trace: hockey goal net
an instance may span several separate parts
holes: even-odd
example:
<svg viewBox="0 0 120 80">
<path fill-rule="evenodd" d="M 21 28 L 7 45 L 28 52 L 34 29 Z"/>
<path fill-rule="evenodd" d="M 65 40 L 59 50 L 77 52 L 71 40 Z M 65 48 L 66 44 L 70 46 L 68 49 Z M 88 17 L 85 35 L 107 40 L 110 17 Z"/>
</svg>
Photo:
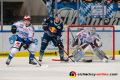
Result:
<svg viewBox="0 0 120 80">
<path fill-rule="evenodd" d="M 88 29 L 93 26 L 96 28 L 96 33 L 100 36 L 102 44 L 101 50 L 104 51 L 113 61 L 115 58 L 115 37 L 114 26 L 110 25 L 70 25 L 66 27 L 65 28 L 63 33 L 62 40 L 64 45 L 64 49 L 67 53 L 69 55 L 73 53 L 73 52 L 76 48 L 71 46 L 72 42 L 74 41 L 73 37 L 74 36 L 74 38 L 76 34 L 80 31 L 84 29 L 90 30 Z M 83 57 L 86 58 L 98 59 L 91 51 L 87 51 L 85 56 Z M 60 61 L 60 58 L 58 57 L 51 59 L 54 61 Z M 64 54 L 65 58 L 67 56 L 65 52 Z M 72 35 L 73 33 L 73 36 Z"/>
</svg>

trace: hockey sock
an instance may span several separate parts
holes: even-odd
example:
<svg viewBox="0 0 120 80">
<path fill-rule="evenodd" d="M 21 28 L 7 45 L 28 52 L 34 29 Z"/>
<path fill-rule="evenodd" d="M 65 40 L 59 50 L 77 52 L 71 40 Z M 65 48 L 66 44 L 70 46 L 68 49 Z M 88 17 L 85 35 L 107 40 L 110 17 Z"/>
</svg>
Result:
<svg viewBox="0 0 120 80">
<path fill-rule="evenodd" d="M 64 54 L 63 50 L 59 50 L 59 54 L 61 57 L 65 55 Z"/>
<path fill-rule="evenodd" d="M 43 56 L 44 52 L 44 50 L 40 50 L 40 56 Z"/>
<path fill-rule="evenodd" d="M 35 54 L 30 54 L 30 60 L 33 60 Z"/>
<path fill-rule="evenodd" d="M 11 59 L 13 58 L 11 55 L 10 53 L 8 58 Z"/>
</svg>

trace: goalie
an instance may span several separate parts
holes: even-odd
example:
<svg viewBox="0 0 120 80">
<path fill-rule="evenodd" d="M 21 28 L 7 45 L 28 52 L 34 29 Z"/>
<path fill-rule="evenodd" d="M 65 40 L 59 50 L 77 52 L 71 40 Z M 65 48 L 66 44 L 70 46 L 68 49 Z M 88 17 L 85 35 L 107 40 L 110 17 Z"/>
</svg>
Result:
<svg viewBox="0 0 120 80">
<path fill-rule="evenodd" d="M 77 44 L 76 50 L 72 53 L 73 54 L 68 57 L 74 57 L 75 61 L 78 62 L 81 58 L 84 62 L 85 59 L 83 57 L 89 49 L 93 54 L 94 54 L 101 60 L 104 62 L 107 62 L 109 58 L 101 49 L 100 51 L 100 47 L 102 46 L 101 40 L 99 36 L 96 32 L 96 31 L 95 27 L 90 27 L 90 29 L 88 30 L 83 30 L 76 34 L 76 36 L 73 43 L 72 42 L 72 47 L 75 47 Z"/>
</svg>

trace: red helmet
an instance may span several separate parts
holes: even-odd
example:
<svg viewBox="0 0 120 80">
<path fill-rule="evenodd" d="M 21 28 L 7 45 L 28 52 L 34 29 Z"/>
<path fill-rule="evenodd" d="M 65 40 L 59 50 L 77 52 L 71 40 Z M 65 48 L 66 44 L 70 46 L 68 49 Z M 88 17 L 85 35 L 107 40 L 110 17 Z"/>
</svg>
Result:
<svg viewBox="0 0 120 80">
<path fill-rule="evenodd" d="M 23 19 L 24 20 L 31 20 L 30 16 L 29 15 L 25 15 Z"/>
</svg>

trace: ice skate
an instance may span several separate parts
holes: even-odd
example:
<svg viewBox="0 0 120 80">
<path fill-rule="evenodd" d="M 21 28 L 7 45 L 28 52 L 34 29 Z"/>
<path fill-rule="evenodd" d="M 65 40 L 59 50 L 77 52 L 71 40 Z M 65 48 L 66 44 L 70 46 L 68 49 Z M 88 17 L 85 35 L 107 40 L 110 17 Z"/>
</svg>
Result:
<svg viewBox="0 0 120 80">
<path fill-rule="evenodd" d="M 6 64 L 9 65 L 11 60 L 12 59 L 7 59 Z"/>
<path fill-rule="evenodd" d="M 42 58 L 44 57 L 40 56 L 39 57 L 39 61 L 42 62 Z"/>
<path fill-rule="evenodd" d="M 37 65 L 37 64 L 34 60 L 31 60 L 30 59 L 29 64 L 33 65 Z"/>
<path fill-rule="evenodd" d="M 62 56 L 60 56 L 60 61 L 63 61 L 68 62 L 68 59 L 66 59 Z"/>
</svg>

